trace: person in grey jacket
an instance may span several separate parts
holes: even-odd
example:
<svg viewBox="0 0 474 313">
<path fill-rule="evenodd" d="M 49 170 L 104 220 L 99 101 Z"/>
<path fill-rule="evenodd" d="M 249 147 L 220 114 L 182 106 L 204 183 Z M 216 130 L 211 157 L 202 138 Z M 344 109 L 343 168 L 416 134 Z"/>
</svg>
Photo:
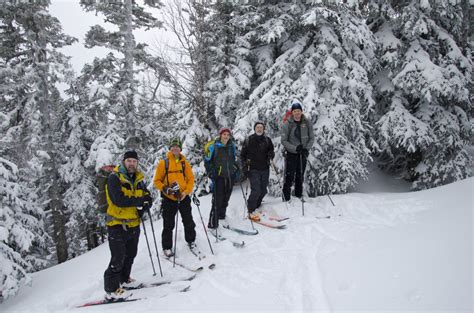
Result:
<svg viewBox="0 0 474 313">
<path fill-rule="evenodd" d="M 301 199 L 303 191 L 303 177 L 309 152 L 314 142 L 314 137 L 313 126 L 310 121 L 304 116 L 301 103 L 294 101 L 291 107 L 291 116 L 285 121 L 281 130 L 281 142 L 285 148 L 286 155 L 285 158 L 285 179 L 283 189 L 283 200 L 288 202 L 291 198 L 291 188 L 294 181 L 295 185 L 295 196 Z"/>
</svg>

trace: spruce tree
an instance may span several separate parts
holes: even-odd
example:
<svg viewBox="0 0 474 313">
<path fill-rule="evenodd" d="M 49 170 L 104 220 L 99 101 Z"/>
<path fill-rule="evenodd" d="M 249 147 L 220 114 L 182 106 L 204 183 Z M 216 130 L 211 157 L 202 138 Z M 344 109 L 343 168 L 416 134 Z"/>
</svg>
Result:
<svg viewBox="0 0 474 313">
<path fill-rule="evenodd" d="M 57 145 L 54 131 L 56 110 L 61 104 L 55 84 L 71 75 L 67 57 L 58 52 L 59 48 L 73 43 L 75 39 L 62 33 L 59 21 L 48 13 L 49 1 L 39 1 L 34 3 L 16 2 L 5 2 L 0 9 L 2 50 L 0 58 L 3 64 L 1 76 L 5 83 L 2 96 L 6 101 L 5 109 L 15 117 L 10 119 L 8 133 L 16 135 L 17 146 L 8 152 L 11 159 L 15 159 L 19 167 L 20 179 L 29 187 L 33 187 L 30 196 L 46 213 L 55 245 L 57 261 L 62 262 L 67 259 L 67 242 L 65 232 L 64 207 L 62 200 L 58 169 Z"/>
<path fill-rule="evenodd" d="M 284 166 L 282 155 L 283 149 L 279 142 L 279 132 L 283 123 L 283 117 L 294 99 L 302 102 L 303 112 L 313 125 L 316 141 L 310 152 L 305 178 L 306 190 L 309 195 L 344 192 L 367 175 L 366 163 L 370 157 L 370 148 L 372 143 L 369 139 L 370 129 L 368 122 L 368 117 L 373 107 L 372 91 L 368 69 L 373 62 L 375 41 L 358 8 L 335 2 L 306 4 L 282 1 L 275 4 L 260 5 L 243 16 L 243 20 L 258 21 L 244 36 L 253 39 L 254 67 L 257 76 L 255 81 L 256 87 L 238 113 L 237 122 L 237 138 L 241 140 L 250 133 L 254 122 L 258 119 L 266 122 L 267 126 L 266 133 L 275 139 L 277 155 L 276 164 L 281 170 Z"/>
<path fill-rule="evenodd" d="M 384 168 L 400 175 L 413 182 L 413 188 L 418 189 L 430 188 L 462 179 L 469 175 L 471 161 L 465 149 L 466 144 L 472 139 L 472 132 L 469 120 L 472 116 L 470 93 L 472 66 L 470 52 L 467 48 L 464 24 L 466 14 L 460 2 L 432 1 L 406 1 L 402 3 L 391 1 L 383 1 L 372 4 L 372 14 L 369 20 L 370 27 L 379 40 L 377 71 L 374 78 L 375 96 L 377 107 L 375 137 L 380 147 L 379 164 Z"/>
</svg>

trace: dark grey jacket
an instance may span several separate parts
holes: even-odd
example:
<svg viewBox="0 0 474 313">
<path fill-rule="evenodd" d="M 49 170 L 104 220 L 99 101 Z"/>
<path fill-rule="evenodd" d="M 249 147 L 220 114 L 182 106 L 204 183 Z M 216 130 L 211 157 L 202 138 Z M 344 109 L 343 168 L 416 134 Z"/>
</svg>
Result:
<svg viewBox="0 0 474 313">
<path fill-rule="evenodd" d="M 291 153 L 296 153 L 296 147 L 300 144 L 302 144 L 304 149 L 310 150 L 313 145 L 314 141 L 314 137 L 313 126 L 309 120 L 303 115 L 302 115 L 300 127 L 301 127 L 301 143 L 295 134 L 297 126 L 292 116 L 290 116 L 281 129 L 281 142 L 287 151 Z"/>
</svg>

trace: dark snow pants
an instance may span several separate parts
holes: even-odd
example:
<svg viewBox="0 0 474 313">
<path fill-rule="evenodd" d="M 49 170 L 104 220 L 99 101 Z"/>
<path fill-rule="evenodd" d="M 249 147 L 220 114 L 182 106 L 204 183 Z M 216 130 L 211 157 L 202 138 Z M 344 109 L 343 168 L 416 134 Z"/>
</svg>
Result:
<svg viewBox="0 0 474 313">
<path fill-rule="evenodd" d="M 287 152 L 285 160 L 286 160 L 285 171 L 285 179 L 283 189 L 283 193 L 284 201 L 290 200 L 291 196 L 291 187 L 294 181 L 295 187 L 295 196 L 299 198 L 303 195 L 303 178 L 306 165 L 306 157 L 301 154 L 295 154 Z M 302 162 L 302 167 L 300 166 Z"/>
<path fill-rule="evenodd" d="M 162 211 L 163 222 L 162 241 L 162 246 L 163 250 L 168 249 L 172 249 L 173 245 L 173 231 L 175 227 L 175 221 L 177 212 L 179 211 L 182 221 L 184 227 L 185 239 L 187 243 L 191 243 L 195 241 L 196 236 L 195 225 L 192 214 L 191 200 L 189 196 L 187 196 L 180 202 L 178 208 L 178 202 L 163 196 L 161 205 Z"/>
<path fill-rule="evenodd" d="M 268 188 L 270 170 L 268 169 L 262 170 L 251 169 L 248 175 L 249 181 L 250 181 L 251 191 L 247 204 L 248 204 L 248 209 L 249 213 L 253 212 L 256 208 L 260 207 L 262 201 L 267 192 L 267 186 Z"/>
<path fill-rule="evenodd" d="M 218 177 L 213 181 L 213 194 L 212 205 L 209 218 L 208 227 L 213 229 L 218 227 L 218 219 L 225 219 L 226 215 L 226 211 L 228 204 L 232 191 L 233 186 L 233 182 L 230 178 Z"/>
<path fill-rule="evenodd" d="M 119 288 L 121 283 L 128 281 L 133 263 L 137 253 L 140 231 L 140 226 L 124 229 L 122 225 L 107 226 L 109 247 L 111 252 L 111 258 L 109 265 L 104 274 L 104 288 L 106 292 L 114 292 Z"/>
</svg>

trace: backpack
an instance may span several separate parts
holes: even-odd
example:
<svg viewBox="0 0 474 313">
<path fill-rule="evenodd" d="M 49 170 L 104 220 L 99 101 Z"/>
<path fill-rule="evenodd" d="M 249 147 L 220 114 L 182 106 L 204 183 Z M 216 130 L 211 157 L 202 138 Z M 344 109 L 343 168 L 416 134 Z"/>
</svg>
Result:
<svg viewBox="0 0 474 313">
<path fill-rule="evenodd" d="M 283 118 L 283 124 L 287 122 L 289 118 L 292 114 L 292 111 L 291 110 L 287 110 Z"/>
<path fill-rule="evenodd" d="M 97 206 L 99 212 L 105 214 L 106 214 L 108 206 L 107 200 L 106 189 L 107 182 L 109 175 L 114 172 L 113 171 L 115 167 L 114 165 L 107 165 L 102 167 L 98 170 L 97 175 L 96 185 L 98 189 L 98 192 L 96 196 Z"/>
</svg>

